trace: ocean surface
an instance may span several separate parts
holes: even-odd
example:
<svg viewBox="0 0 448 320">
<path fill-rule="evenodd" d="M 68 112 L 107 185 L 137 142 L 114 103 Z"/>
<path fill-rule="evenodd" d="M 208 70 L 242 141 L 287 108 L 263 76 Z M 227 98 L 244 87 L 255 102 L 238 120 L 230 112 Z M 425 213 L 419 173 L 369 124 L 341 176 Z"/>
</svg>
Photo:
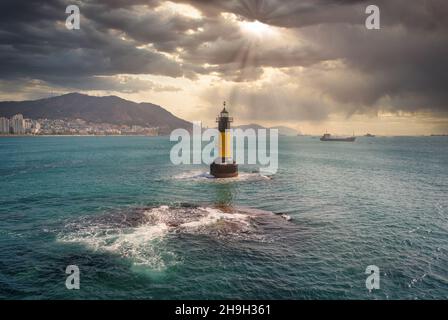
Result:
<svg viewBox="0 0 448 320">
<path fill-rule="evenodd" d="M 422 137 L 360 138 L 354 143 L 325 143 L 311 137 L 279 137 L 279 171 L 271 177 L 260 175 L 254 166 L 240 166 L 240 177 L 227 180 L 211 179 L 206 166 L 172 165 L 168 158 L 173 143 L 162 137 L 4 137 L 0 141 L 0 299 L 448 299 L 448 137 Z M 67 265 L 77 265 L 80 270 L 80 290 L 68 290 L 65 285 Z M 366 268 L 371 264 L 380 268 L 380 290 L 366 290 Z"/>
</svg>

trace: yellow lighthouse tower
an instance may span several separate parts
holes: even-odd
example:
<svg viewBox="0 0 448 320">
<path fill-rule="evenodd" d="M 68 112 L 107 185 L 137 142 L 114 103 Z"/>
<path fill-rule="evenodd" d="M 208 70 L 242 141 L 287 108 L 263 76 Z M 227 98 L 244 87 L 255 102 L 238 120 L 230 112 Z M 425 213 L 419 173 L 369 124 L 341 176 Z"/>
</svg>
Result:
<svg viewBox="0 0 448 320">
<path fill-rule="evenodd" d="M 226 109 L 226 102 L 224 102 L 224 107 L 217 119 L 219 134 L 218 148 L 219 152 L 218 158 L 211 164 L 210 169 L 210 174 L 217 178 L 227 178 L 234 177 L 238 176 L 238 165 L 232 160 L 231 153 L 231 141 L 232 137 L 230 133 L 230 125 L 233 120 Z"/>
</svg>

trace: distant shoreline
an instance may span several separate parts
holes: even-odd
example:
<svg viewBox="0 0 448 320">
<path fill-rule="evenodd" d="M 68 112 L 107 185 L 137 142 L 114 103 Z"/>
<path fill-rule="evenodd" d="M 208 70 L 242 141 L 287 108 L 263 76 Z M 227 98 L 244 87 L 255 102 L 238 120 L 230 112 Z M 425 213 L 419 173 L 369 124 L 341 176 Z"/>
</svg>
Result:
<svg viewBox="0 0 448 320">
<path fill-rule="evenodd" d="M 75 135 L 66 134 L 56 135 L 38 135 L 26 134 L 22 135 L 10 134 L 8 135 L 4 134 L 0 134 L 0 138 L 26 137 L 32 138 L 33 137 L 166 137 L 170 135 L 156 135 L 158 136 L 150 135 L 136 135 L 138 134 L 132 135 L 83 135 L 79 134 Z M 404 135 L 376 136 L 376 138 L 381 138 L 402 137 L 425 137 L 429 138 L 442 137 L 448 137 L 448 135 L 442 135 Z M 321 137 L 318 135 L 311 135 L 291 136 L 283 135 L 283 137 L 307 137 L 316 138 Z M 356 136 L 359 138 L 362 138 L 366 136 Z"/>
<path fill-rule="evenodd" d="M 6 135 L 2 134 L 1 133 L 0 138 L 23 137 L 30 137 L 28 138 L 37 137 L 164 137 L 165 135 L 152 136 L 150 135 L 12 135 L 14 134 Z"/>
</svg>

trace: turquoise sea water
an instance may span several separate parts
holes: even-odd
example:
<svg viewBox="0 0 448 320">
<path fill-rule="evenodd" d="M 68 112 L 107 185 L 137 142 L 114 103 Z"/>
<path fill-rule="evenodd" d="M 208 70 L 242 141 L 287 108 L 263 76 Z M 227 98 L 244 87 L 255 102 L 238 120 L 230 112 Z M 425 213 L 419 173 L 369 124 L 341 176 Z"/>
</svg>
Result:
<svg viewBox="0 0 448 320">
<path fill-rule="evenodd" d="M 448 139 L 444 137 L 392 138 L 360 138 L 356 143 L 324 143 L 309 137 L 281 137 L 279 144 L 279 172 L 269 179 L 253 171 L 253 167 L 242 166 L 240 178 L 224 181 L 208 178 L 206 166 L 173 166 L 168 159 L 172 143 L 166 138 L 132 137 L 0 137 L 0 299 L 57 299 L 229 299 L 448 299 Z M 380 267 L 380 289 L 369 292 L 365 286 L 365 269 L 369 264 Z M 67 264 L 80 267 L 81 290 L 67 290 L 65 285 Z M 286 214 L 294 218 L 289 222 L 279 214 Z"/>
</svg>

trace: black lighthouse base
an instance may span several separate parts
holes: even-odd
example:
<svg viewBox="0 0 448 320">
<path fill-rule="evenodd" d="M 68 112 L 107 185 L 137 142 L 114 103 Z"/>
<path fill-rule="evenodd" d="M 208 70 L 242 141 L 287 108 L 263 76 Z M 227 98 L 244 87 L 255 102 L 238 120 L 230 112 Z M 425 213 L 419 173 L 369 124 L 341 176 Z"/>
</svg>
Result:
<svg viewBox="0 0 448 320">
<path fill-rule="evenodd" d="M 217 178 L 228 178 L 237 177 L 238 175 L 238 166 L 235 162 L 233 163 L 224 163 L 222 164 L 213 162 L 210 166 L 210 174 Z"/>
</svg>

